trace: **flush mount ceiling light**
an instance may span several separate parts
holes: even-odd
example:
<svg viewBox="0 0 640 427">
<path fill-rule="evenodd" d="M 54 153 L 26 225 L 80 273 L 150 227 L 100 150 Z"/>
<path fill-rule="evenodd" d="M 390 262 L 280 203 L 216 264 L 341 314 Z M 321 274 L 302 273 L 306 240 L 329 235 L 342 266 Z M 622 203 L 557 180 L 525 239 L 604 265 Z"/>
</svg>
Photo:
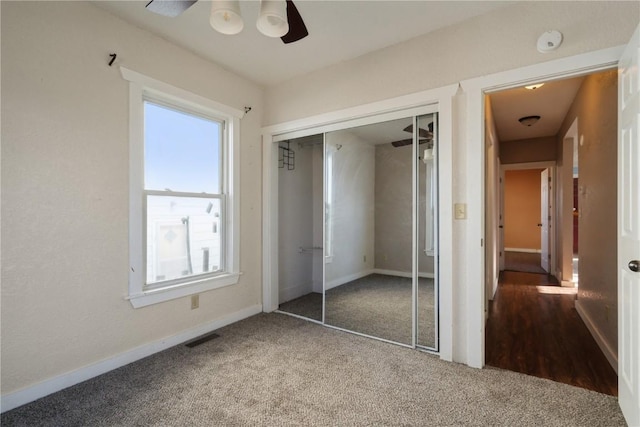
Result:
<svg viewBox="0 0 640 427">
<path fill-rule="evenodd" d="M 529 90 L 534 90 L 539 88 L 543 86 L 545 84 L 543 83 L 538 83 L 540 84 L 529 85 L 524 87 Z"/>
<path fill-rule="evenodd" d="M 563 34 L 556 30 L 551 30 L 547 31 L 540 36 L 537 41 L 537 50 L 541 53 L 547 53 L 556 50 L 562 44 L 563 38 Z"/>
<path fill-rule="evenodd" d="M 530 127 L 531 126 L 538 122 L 541 117 L 542 116 L 537 115 L 533 115 L 531 116 L 527 116 L 519 118 L 518 120 L 522 125 Z"/>
</svg>

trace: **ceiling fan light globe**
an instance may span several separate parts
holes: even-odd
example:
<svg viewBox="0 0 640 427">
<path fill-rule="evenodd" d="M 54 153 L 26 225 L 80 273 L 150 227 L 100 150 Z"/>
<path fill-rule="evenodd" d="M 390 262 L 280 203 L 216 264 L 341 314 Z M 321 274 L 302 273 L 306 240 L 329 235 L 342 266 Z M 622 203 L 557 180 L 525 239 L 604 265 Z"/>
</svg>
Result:
<svg viewBox="0 0 640 427">
<path fill-rule="evenodd" d="M 212 2 L 210 21 L 211 27 L 222 34 L 231 35 L 237 34 L 242 31 L 244 24 L 240 11 L 240 7 L 239 0 L 217 0 Z"/>
<path fill-rule="evenodd" d="M 289 31 L 289 27 L 286 10 L 286 0 L 262 0 L 261 3 L 260 13 L 256 23 L 256 25 L 259 31 L 266 36 L 275 38 L 285 36 Z"/>
</svg>

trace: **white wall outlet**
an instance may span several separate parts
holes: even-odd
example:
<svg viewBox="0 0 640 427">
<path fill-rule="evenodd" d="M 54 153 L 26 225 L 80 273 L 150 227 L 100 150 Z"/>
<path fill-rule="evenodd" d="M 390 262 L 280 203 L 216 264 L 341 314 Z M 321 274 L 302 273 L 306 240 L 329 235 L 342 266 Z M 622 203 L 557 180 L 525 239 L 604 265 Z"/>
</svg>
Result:
<svg viewBox="0 0 640 427">
<path fill-rule="evenodd" d="M 197 294 L 191 296 L 191 309 L 193 310 L 199 308 L 199 295 Z"/>
<path fill-rule="evenodd" d="M 466 203 L 456 203 L 454 206 L 454 215 L 455 219 L 466 219 L 467 217 L 467 207 Z"/>
</svg>

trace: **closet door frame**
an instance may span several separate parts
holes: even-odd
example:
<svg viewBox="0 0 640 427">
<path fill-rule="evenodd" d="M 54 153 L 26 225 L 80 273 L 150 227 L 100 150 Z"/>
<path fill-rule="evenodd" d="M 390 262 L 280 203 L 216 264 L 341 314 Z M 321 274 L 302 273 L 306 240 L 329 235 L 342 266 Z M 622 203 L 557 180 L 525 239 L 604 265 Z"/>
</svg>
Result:
<svg viewBox="0 0 640 427">
<path fill-rule="evenodd" d="M 457 84 L 440 88 L 416 93 L 404 96 L 266 127 L 262 129 L 263 155 L 263 223 L 262 244 L 263 284 L 262 307 L 264 312 L 272 312 L 278 308 L 278 166 L 278 142 L 289 139 L 413 116 L 419 116 L 437 112 L 439 119 L 440 165 L 438 177 L 440 199 L 438 204 L 440 249 L 438 261 L 440 289 L 439 293 L 440 331 L 439 355 L 441 359 L 452 361 L 453 327 L 453 226 L 453 185 L 452 181 L 453 147 L 452 129 L 453 119 L 453 100 L 458 88 Z"/>
</svg>

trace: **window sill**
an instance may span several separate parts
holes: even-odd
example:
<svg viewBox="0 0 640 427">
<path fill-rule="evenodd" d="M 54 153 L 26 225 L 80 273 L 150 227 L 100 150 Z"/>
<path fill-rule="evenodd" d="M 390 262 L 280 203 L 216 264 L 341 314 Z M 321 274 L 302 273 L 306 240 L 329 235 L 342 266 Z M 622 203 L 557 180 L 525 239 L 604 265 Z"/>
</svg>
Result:
<svg viewBox="0 0 640 427">
<path fill-rule="evenodd" d="M 229 273 L 227 274 L 201 280 L 196 280 L 166 287 L 144 291 L 137 294 L 130 295 L 125 299 L 128 299 L 134 308 L 139 308 L 199 293 L 236 284 L 239 280 L 240 273 Z"/>
</svg>

